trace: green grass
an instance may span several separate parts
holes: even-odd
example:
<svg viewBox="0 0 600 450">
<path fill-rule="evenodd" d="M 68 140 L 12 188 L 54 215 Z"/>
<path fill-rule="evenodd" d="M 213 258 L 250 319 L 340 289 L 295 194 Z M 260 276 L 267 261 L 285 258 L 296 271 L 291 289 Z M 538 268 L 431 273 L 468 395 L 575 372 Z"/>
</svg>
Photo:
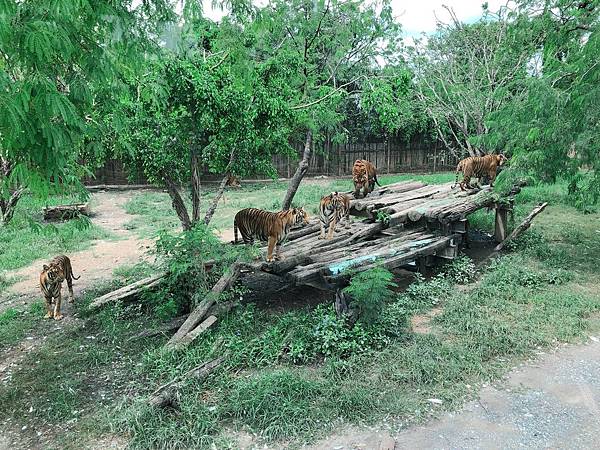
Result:
<svg viewBox="0 0 600 450">
<path fill-rule="evenodd" d="M 152 272 L 152 267 L 144 264 L 115 271 L 118 281 L 100 286 L 75 305 L 85 324 L 61 333 L 49 333 L 53 324 L 41 319 L 42 312 L 25 314 L 13 310 L 0 317 L 0 341 L 10 345 L 33 331 L 49 337 L 24 357 L 24 369 L 14 373 L 10 386 L 0 386 L 1 419 L 52 425 L 78 419 L 61 437 L 57 445 L 73 449 L 73 437 L 94 439 L 108 432 L 127 437 L 131 448 L 235 448 L 234 431 L 251 432 L 274 447 L 309 442 L 344 424 L 374 424 L 384 419 L 393 426 L 424 421 L 442 411 L 452 409 L 477 392 L 476 386 L 496 379 L 518 361 L 535 355 L 539 348 L 554 346 L 561 342 L 579 342 L 599 327 L 600 297 L 597 257 L 600 252 L 600 214 L 584 215 L 568 205 L 556 187 L 538 186 L 524 189 L 515 212 L 516 223 L 541 199 L 553 198 L 549 207 L 507 253 L 476 273 L 474 264 L 465 257 L 443 269 L 443 274 L 427 279 L 417 278 L 407 289 L 394 295 L 381 312 L 382 321 L 375 329 L 361 325 L 351 330 L 335 319 L 331 304 L 277 311 L 246 305 L 234 309 L 184 351 L 166 352 L 163 348 L 166 337 L 129 340 L 135 333 L 155 326 L 155 319 L 139 304 L 109 307 L 96 314 L 84 308 L 92 297 Z M 154 389 L 213 357 L 226 354 L 226 362 L 204 382 L 189 381 L 179 390 L 177 410 L 151 409 L 145 401 Z M 235 210 L 250 201 L 265 206 L 279 200 L 284 187 L 262 187 L 228 193 L 226 207 Z M 160 193 L 137 195 L 129 206 L 145 217 L 162 202 Z M 415 335 L 409 328 L 410 317 L 429 313 L 434 307 L 442 310 L 430 322 L 431 333 Z M 325 185 L 306 185 L 298 197 L 307 203 L 344 180 Z M 56 392 L 48 392 L 47 373 L 61 373 Z M 485 213 L 480 213 L 471 225 L 494 226 Z M 442 406 L 433 405 L 426 399 L 434 397 L 443 400 Z"/>
<path fill-rule="evenodd" d="M 47 224 L 43 222 L 42 208 L 47 205 L 71 203 L 78 200 L 71 197 L 62 197 L 56 196 L 50 197 L 46 203 L 29 196 L 25 196 L 18 203 L 13 220 L 7 226 L 0 226 L 0 272 L 12 270 L 25 266 L 39 258 L 50 258 L 61 253 L 67 253 L 87 248 L 94 240 L 105 239 L 109 237 L 109 233 L 96 226 L 81 220 L 73 220 L 62 223 Z"/>
</svg>

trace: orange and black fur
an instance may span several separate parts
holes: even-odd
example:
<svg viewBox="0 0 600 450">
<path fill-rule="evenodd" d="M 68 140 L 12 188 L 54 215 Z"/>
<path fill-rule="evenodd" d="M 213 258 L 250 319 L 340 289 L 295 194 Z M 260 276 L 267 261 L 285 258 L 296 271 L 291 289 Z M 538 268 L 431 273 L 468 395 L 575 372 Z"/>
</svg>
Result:
<svg viewBox="0 0 600 450">
<path fill-rule="evenodd" d="M 502 154 L 489 154 L 489 155 L 474 157 L 469 157 L 462 160 L 459 163 L 456 170 L 456 178 L 455 185 L 458 184 L 459 177 L 459 173 L 463 171 L 463 181 L 459 183 L 461 190 L 465 190 L 465 187 L 471 189 L 470 182 L 472 177 L 482 178 L 485 174 L 489 177 L 490 183 L 492 187 L 496 177 L 498 165 L 499 167 L 508 159 Z"/>
<path fill-rule="evenodd" d="M 333 237 L 333 233 L 338 222 L 341 222 L 342 218 L 345 218 L 344 228 L 349 228 L 349 218 L 350 200 L 348 196 L 337 192 L 334 192 L 321 198 L 319 207 L 320 227 L 321 231 L 319 239 L 330 239 Z"/>
<path fill-rule="evenodd" d="M 45 299 L 47 310 L 46 318 L 53 318 L 58 321 L 63 317 L 60 312 L 61 302 L 61 294 L 62 282 L 66 279 L 70 297 L 69 300 L 70 303 L 74 302 L 74 298 L 72 286 L 72 278 L 77 280 L 81 277 L 74 277 L 70 260 L 66 255 L 61 255 L 56 257 L 47 265 L 43 265 L 43 270 L 40 275 L 40 287 Z M 54 301 L 54 308 L 51 306 Z"/>
<path fill-rule="evenodd" d="M 375 182 L 379 187 L 380 185 L 377 179 L 376 167 L 370 162 L 366 160 L 356 160 L 354 164 L 352 172 L 354 187 L 354 197 L 358 198 L 361 188 L 363 191 L 363 197 L 365 197 L 374 190 Z"/>
<path fill-rule="evenodd" d="M 308 223 L 308 216 L 303 208 L 293 208 L 285 211 L 273 212 L 266 211 L 254 208 L 249 208 L 241 210 L 237 213 L 234 219 L 234 242 L 238 244 L 238 230 L 240 231 L 244 244 L 252 244 L 255 238 L 259 240 L 268 242 L 267 262 L 273 261 L 273 250 L 276 246 L 276 252 L 275 259 L 281 259 L 281 244 L 286 238 L 291 227 L 303 223 Z"/>
</svg>

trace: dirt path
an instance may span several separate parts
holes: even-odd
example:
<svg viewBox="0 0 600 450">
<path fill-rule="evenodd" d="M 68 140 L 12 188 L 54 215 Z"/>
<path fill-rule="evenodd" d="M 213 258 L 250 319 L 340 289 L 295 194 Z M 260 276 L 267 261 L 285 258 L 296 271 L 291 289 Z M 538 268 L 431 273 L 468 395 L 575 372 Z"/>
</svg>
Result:
<svg viewBox="0 0 600 450">
<path fill-rule="evenodd" d="M 115 239 L 98 241 L 89 249 L 69 254 L 75 275 L 82 277 L 74 282 L 74 292 L 76 298 L 102 279 L 111 279 L 114 268 L 126 264 L 133 264 L 147 257 L 144 252 L 152 245 L 152 241 L 139 238 L 125 228 L 125 224 L 133 217 L 125 212 L 124 205 L 129 199 L 139 191 L 131 192 L 98 192 L 93 194 L 92 199 L 93 223 L 111 232 Z M 16 303 L 20 305 L 27 304 L 40 298 L 39 283 L 39 275 L 42 266 L 49 258 L 35 261 L 31 264 L 12 273 L 21 279 L 9 288 L 8 292 L 17 296 L 12 296 L 10 301 L 0 304 L 0 309 L 4 309 Z M 69 306 L 65 305 L 67 314 Z"/>
<path fill-rule="evenodd" d="M 479 393 L 479 399 L 469 402 L 458 412 L 444 414 L 440 419 L 423 426 L 410 428 L 392 437 L 388 431 L 359 432 L 350 430 L 309 447 L 316 450 L 345 449 L 493 449 L 541 448 L 600 449 L 600 443 L 597 436 L 600 429 L 600 338 L 592 337 L 588 345 L 563 347 L 553 353 L 543 355 L 537 362 L 520 366 L 509 373 L 503 382 L 493 387 L 486 387 Z"/>
</svg>

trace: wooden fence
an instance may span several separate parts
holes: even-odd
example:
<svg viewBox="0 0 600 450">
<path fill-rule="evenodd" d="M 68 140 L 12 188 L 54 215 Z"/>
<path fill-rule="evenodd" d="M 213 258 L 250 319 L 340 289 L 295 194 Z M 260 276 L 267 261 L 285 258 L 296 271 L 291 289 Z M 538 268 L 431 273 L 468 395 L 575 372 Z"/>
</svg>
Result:
<svg viewBox="0 0 600 450">
<path fill-rule="evenodd" d="M 406 143 L 398 141 L 347 144 L 325 144 L 315 146 L 311 160 L 308 175 L 313 176 L 319 175 L 336 176 L 350 175 L 355 159 L 366 159 L 374 163 L 379 173 L 428 172 L 447 170 L 453 170 L 459 160 L 436 143 L 425 143 L 421 141 Z M 95 172 L 95 177 L 86 179 L 85 183 L 90 185 L 99 184 L 112 184 L 116 185 L 133 184 L 143 184 L 147 181 L 140 175 L 129 179 L 126 171 L 121 162 L 116 160 L 108 160 L 106 164 Z M 302 145 L 297 145 L 298 157 L 275 155 L 272 160 L 280 178 L 293 176 L 302 153 Z M 220 178 L 213 174 L 206 173 L 202 178 L 206 180 L 214 180 Z M 260 179 L 266 177 L 256 174 L 250 178 Z"/>
</svg>

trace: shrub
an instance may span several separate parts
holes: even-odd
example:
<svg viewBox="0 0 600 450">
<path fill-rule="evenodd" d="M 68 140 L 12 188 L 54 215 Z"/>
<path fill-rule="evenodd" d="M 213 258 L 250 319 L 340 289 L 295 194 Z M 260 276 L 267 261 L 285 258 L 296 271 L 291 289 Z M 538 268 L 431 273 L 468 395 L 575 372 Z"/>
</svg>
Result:
<svg viewBox="0 0 600 450">
<path fill-rule="evenodd" d="M 197 224 L 192 230 L 173 235 L 167 232 L 160 232 L 156 245 L 157 258 L 168 275 L 167 279 L 156 292 L 146 294 L 146 300 L 151 304 L 156 315 L 162 319 L 166 319 L 190 310 L 198 299 L 203 298 L 207 291 L 229 265 L 239 258 L 246 260 L 250 259 L 254 247 L 238 246 L 234 247 L 222 244 L 214 234 L 211 229 L 202 224 Z M 208 273 L 204 270 L 204 262 L 209 260 L 215 260 L 216 264 Z"/>
<path fill-rule="evenodd" d="M 390 300 L 393 296 L 393 292 L 390 288 L 398 286 L 392 280 L 394 274 L 383 268 L 377 268 L 357 274 L 353 277 L 349 286 L 344 289 L 344 292 L 350 295 L 353 299 L 351 305 L 359 310 L 359 320 L 367 324 L 374 324 L 378 319 L 384 306 L 385 302 Z"/>
</svg>

